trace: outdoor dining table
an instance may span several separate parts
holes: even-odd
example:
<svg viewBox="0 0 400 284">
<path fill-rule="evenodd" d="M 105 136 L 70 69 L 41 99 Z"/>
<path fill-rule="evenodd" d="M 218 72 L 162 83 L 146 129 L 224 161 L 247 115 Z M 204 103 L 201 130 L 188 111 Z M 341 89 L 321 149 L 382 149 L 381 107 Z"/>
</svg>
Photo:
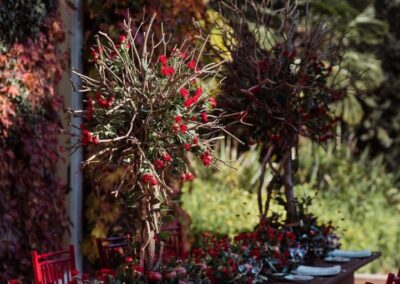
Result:
<svg viewBox="0 0 400 284">
<path fill-rule="evenodd" d="M 316 277 L 312 280 L 308 281 L 302 281 L 297 283 L 317 284 L 354 284 L 354 275 L 355 271 L 368 264 L 375 260 L 381 256 L 381 252 L 373 252 L 370 257 L 352 259 L 350 262 L 340 264 L 342 269 L 338 275 L 332 276 L 320 277 Z M 332 266 L 332 263 L 324 262 L 322 259 L 320 262 L 316 262 L 313 266 L 326 267 Z M 295 283 L 297 282 L 282 280 L 271 283 L 278 284 L 282 284 Z"/>
</svg>

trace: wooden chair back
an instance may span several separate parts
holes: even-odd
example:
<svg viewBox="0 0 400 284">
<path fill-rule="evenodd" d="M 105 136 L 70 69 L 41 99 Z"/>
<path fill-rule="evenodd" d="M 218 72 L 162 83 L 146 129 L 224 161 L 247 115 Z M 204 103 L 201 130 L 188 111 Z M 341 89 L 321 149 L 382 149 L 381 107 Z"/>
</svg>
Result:
<svg viewBox="0 0 400 284">
<path fill-rule="evenodd" d="M 168 237 L 167 241 L 165 241 L 164 249 L 164 253 L 163 255 L 168 258 L 169 257 L 173 257 L 177 259 L 181 258 L 183 254 L 181 224 L 177 221 L 173 221 L 175 222 L 164 224 L 162 226 L 160 231 L 168 233 Z"/>
<path fill-rule="evenodd" d="M 110 268 L 114 269 L 124 261 L 125 255 L 129 245 L 129 238 L 124 236 L 117 236 L 119 237 L 99 238 L 96 239 L 101 264 L 103 268 Z"/>
<path fill-rule="evenodd" d="M 400 284 L 400 268 L 397 275 L 396 275 L 393 273 L 388 273 L 387 279 L 386 280 L 386 284 Z"/>
<path fill-rule="evenodd" d="M 74 250 L 74 248 L 71 244 L 67 250 L 62 250 L 54 252 L 40 254 L 36 251 L 31 251 L 34 275 L 36 284 L 45 284 L 52 283 L 50 284 L 58 283 L 67 284 L 73 277 L 76 273 Z"/>
</svg>

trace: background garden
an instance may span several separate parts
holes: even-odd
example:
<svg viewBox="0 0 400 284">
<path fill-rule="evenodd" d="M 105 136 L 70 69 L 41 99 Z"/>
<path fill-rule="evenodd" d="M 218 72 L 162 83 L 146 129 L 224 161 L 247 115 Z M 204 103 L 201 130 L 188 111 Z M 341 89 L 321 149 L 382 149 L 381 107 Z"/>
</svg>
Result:
<svg viewBox="0 0 400 284">
<path fill-rule="evenodd" d="M 342 39 L 345 71 L 354 75 L 357 92 L 349 92 L 344 100 L 336 105 L 336 110 L 343 118 L 335 131 L 341 136 L 322 146 L 300 138 L 294 180 L 296 196 L 310 202 L 308 210 L 325 222 L 333 221 L 343 247 L 354 249 L 368 249 L 382 252 L 383 256 L 362 271 L 380 273 L 398 269 L 400 262 L 400 256 L 397 252 L 400 241 L 400 174 L 397 170 L 400 158 L 400 115 L 397 108 L 400 103 L 400 2 L 385 0 L 329 0 L 298 1 L 300 9 L 312 11 L 314 16 L 329 20 L 336 31 L 345 34 Z M 65 109 L 64 100 L 57 88 L 63 75 L 71 71 L 69 52 L 63 53 L 58 47 L 64 40 L 69 31 L 62 22 L 59 9 L 60 5 L 75 10 L 73 3 L 68 1 L 17 1 L 5 0 L 0 5 L 0 169 L 0 280 L 22 275 L 31 276 L 30 249 L 51 250 L 61 246 L 69 227 L 66 198 L 70 188 L 58 179 L 57 165 L 66 150 L 59 141 Z M 253 228 L 259 221 L 257 206 L 257 185 L 262 168 L 260 147 L 244 147 L 230 137 L 216 145 L 216 153 L 235 168 L 224 167 L 222 171 L 204 167 L 200 162 L 194 163 L 191 169 L 197 179 L 182 186 L 182 193 L 177 194 L 174 210 L 187 231 L 187 244 L 206 231 L 231 236 Z M 92 55 L 93 36 L 100 30 L 107 33 L 114 39 L 120 38 L 122 21 L 129 14 L 140 18 L 146 6 L 146 15 L 157 13 L 155 28 L 163 21 L 164 32 L 173 32 L 175 42 L 180 42 L 188 34 L 194 36 L 200 27 L 211 32 L 210 41 L 215 48 L 224 48 L 224 39 L 218 26 L 221 16 L 216 2 L 207 3 L 202 0 L 116 1 L 108 0 L 102 1 L 84 0 L 84 73 L 90 75 L 96 71 L 88 60 Z M 124 170 L 109 170 L 106 174 L 90 167 L 85 170 L 84 203 L 84 239 L 81 247 L 86 267 L 98 267 L 95 239 L 125 232 L 130 228 L 130 216 L 124 209 L 125 204 L 111 194 L 124 176 Z M 85 148 L 85 156 L 89 158 L 94 149 L 93 145 Z M 272 204 L 274 211 L 282 210 L 278 204 Z M 304 24 L 304 19 L 299 19 L 299 25 Z M 267 171 L 266 179 L 273 175 Z"/>
</svg>

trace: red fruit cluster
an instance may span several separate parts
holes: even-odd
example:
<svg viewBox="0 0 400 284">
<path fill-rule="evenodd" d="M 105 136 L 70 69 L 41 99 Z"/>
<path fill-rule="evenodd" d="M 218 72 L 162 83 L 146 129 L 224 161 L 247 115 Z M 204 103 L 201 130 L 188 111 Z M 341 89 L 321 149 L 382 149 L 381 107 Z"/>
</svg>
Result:
<svg viewBox="0 0 400 284">
<path fill-rule="evenodd" d="M 181 180 L 182 182 L 189 181 L 193 181 L 194 179 L 194 177 L 192 173 L 188 172 L 184 173 L 183 172 L 181 176 Z"/>
<path fill-rule="evenodd" d="M 154 186 L 158 185 L 158 181 L 157 180 L 153 175 L 149 173 L 144 173 L 146 174 L 143 174 L 141 181 L 146 184 L 148 184 L 152 186 Z"/>
<path fill-rule="evenodd" d="M 196 61 L 195 60 L 191 60 L 187 65 L 188 68 L 194 70 L 196 66 Z"/>
<path fill-rule="evenodd" d="M 162 75 L 167 77 L 168 76 L 173 76 L 171 75 L 175 74 L 175 69 L 173 67 L 169 66 L 162 66 L 161 69 L 161 73 Z"/>
<path fill-rule="evenodd" d="M 200 158 L 204 166 L 208 166 L 212 164 L 212 157 L 208 151 L 206 151 L 202 154 L 201 154 Z"/>
<path fill-rule="evenodd" d="M 202 112 L 201 113 L 201 118 L 203 123 L 207 123 L 208 121 L 207 113 L 204 111 Z"/>
<path fill-rule="evenodd" d="M 203 92 L 202 88 L 200 87 L 198 87 L 195 92 L 194 96 L 190 97 L 185 100 L 184 105 L 186 107 L 190 107 L 198 102 Z"/>
<path fill-rule="evenodd" d="M 163 156 L 163 160 L 166 162 L 171 162 L 172 160 L 171 156 L 167 153 L 166 152 Z"/>
<path fill-rule="evenodd" d="M 159 58 L 160 61 L 162 66 L 161 67 L 161 73 L 162 75 L 168 77 L 166 76 L 171 76 L 175 74 L 175 70 L 172 66 L 168 66 L 168 58 L 164 55 L 160 55 Z"/>
<path fill-rule="evenodd" d="M 81 139 L 81 143 L 86 146 L 92 143 L 94 144 L 98 144 L 99 142 L 98 138 L 93 136 L 91 132 L 83 127 L 82 125 L 81 127 L 82 135 Z"/>
<path fill-rule="evenodd" d="M 164 161 L 160 159 L 156 159 L 154 163 L 155 169 L 158 170 L 162 169 L 165 165 Z"/>
<path fill-rule="evenodd" d="M 181 88 L 179 92 L 181 96 L 185 99 L 189 96 L 189 92 L 188 89 L 184 88 Z"/>
<path fill-rule="evenodd" d="M 96 93 L 97 104 L 102 108 L 110 108 L 112 106 L 112 102 L 113 104 L 115 98 L 112 96 L 111 95 L 108 99 L 104 99 L 101 93 Z"/>
</svg>

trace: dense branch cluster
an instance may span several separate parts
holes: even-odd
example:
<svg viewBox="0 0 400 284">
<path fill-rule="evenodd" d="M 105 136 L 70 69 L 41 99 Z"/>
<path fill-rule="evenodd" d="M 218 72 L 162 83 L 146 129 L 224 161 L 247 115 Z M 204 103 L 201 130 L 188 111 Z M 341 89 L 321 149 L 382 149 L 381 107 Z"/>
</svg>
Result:
<svg viewBox="0 0 400 284">
<path fill-rule="evenodd" d="M 99 33 L 96 46 L 92 49 L 92 58 L 97 72 L 96 76 L 90 77 L 77 73 L 82 81 L 81 92 L 89 92 L 85 110 L 73 111 L 74 115 L 84 116 L 85 122 L 80 127 L 82 131 L 81 143 L 75 146 L 95 144 L 94 154 L 85 161 L 84 165 L 91 165 L 100 170 L 123 167 L 126 176 L 115 190 L 115 195 L 123 189 L 130 189 L 130 203 L 139 210 L 138 216 L 147 232 L 143 249 L 150 240 L 150 232 L 159 232 L 160 205 L 168 199 L 169 187 L 165 180 L 171 176 L 176 176 L 183 181 L 193 180 L 194 176 L 189 170 L 188 160 L 184 157 L 189 152 L 200 158 L 205 166 L 215 165 L 211 142 L 219 138 L 214 135 L 223 129 L 219 124 L 221 114 L 216 107 L 216 101 L 206 93 L 211 91 L 220 64 L 213 63 L 200 67 L 199 61 L 204 44 L 199 50 L 188 47 L 186 43 L 179 47 L 174 48 L 172 54 L 166 54 L 168 40 L 164 34 L 158 41 L 152 32 L 153 17 L 148 24 L 143 22 L 136 31 L 132 31 L 130 22 L 125 24 L 125 34 L 120 37 L 119 42 L 114 43 L 106 33 Z M 140 49 L 137 42 L 141 41 Z"/>
<path fill-rule="evenodd" d="M 261 216 L 268 211 L 272 188 L 279 188 L 284 184 L 289 219 L 293 218 L 296 213 L 292 178 L 292 150 L 297 148 L 300 135 L 322 144 L 334 136 L 334 126 L 338 119 L 335 113 L 335 103 L 343 99 L 353 79 L 342 70 L 342 39 L 333 28 L 322 21 L 314 21 L 310 15 L 305 22 L 301 22 L 300 11 L 296 6 L 289 3 L 278 10 L 269 1 L 236 1 L 232 0 L 219 2 L 219 10 L 222 17 L 214 22 L 216 33 L 222 40 L 222 46 L 214 45 L 212 49 L 217 57 L 228 60 L 221 74 L 226 77 L 217 103 L 228 113 L 240 113 L 241 126 L 235 128 L 235 134 L 251 144 L 259 144 L 263 150 L 263 168 L 260 178 L 258 198 Z M 265 205 L 262 204 L 261 191 L 267 164 L 275 177 L 269 184 L 268 195 Z M 274 157 L 278 156 L 279 166 L 272 166 Z"/>
</svg>

